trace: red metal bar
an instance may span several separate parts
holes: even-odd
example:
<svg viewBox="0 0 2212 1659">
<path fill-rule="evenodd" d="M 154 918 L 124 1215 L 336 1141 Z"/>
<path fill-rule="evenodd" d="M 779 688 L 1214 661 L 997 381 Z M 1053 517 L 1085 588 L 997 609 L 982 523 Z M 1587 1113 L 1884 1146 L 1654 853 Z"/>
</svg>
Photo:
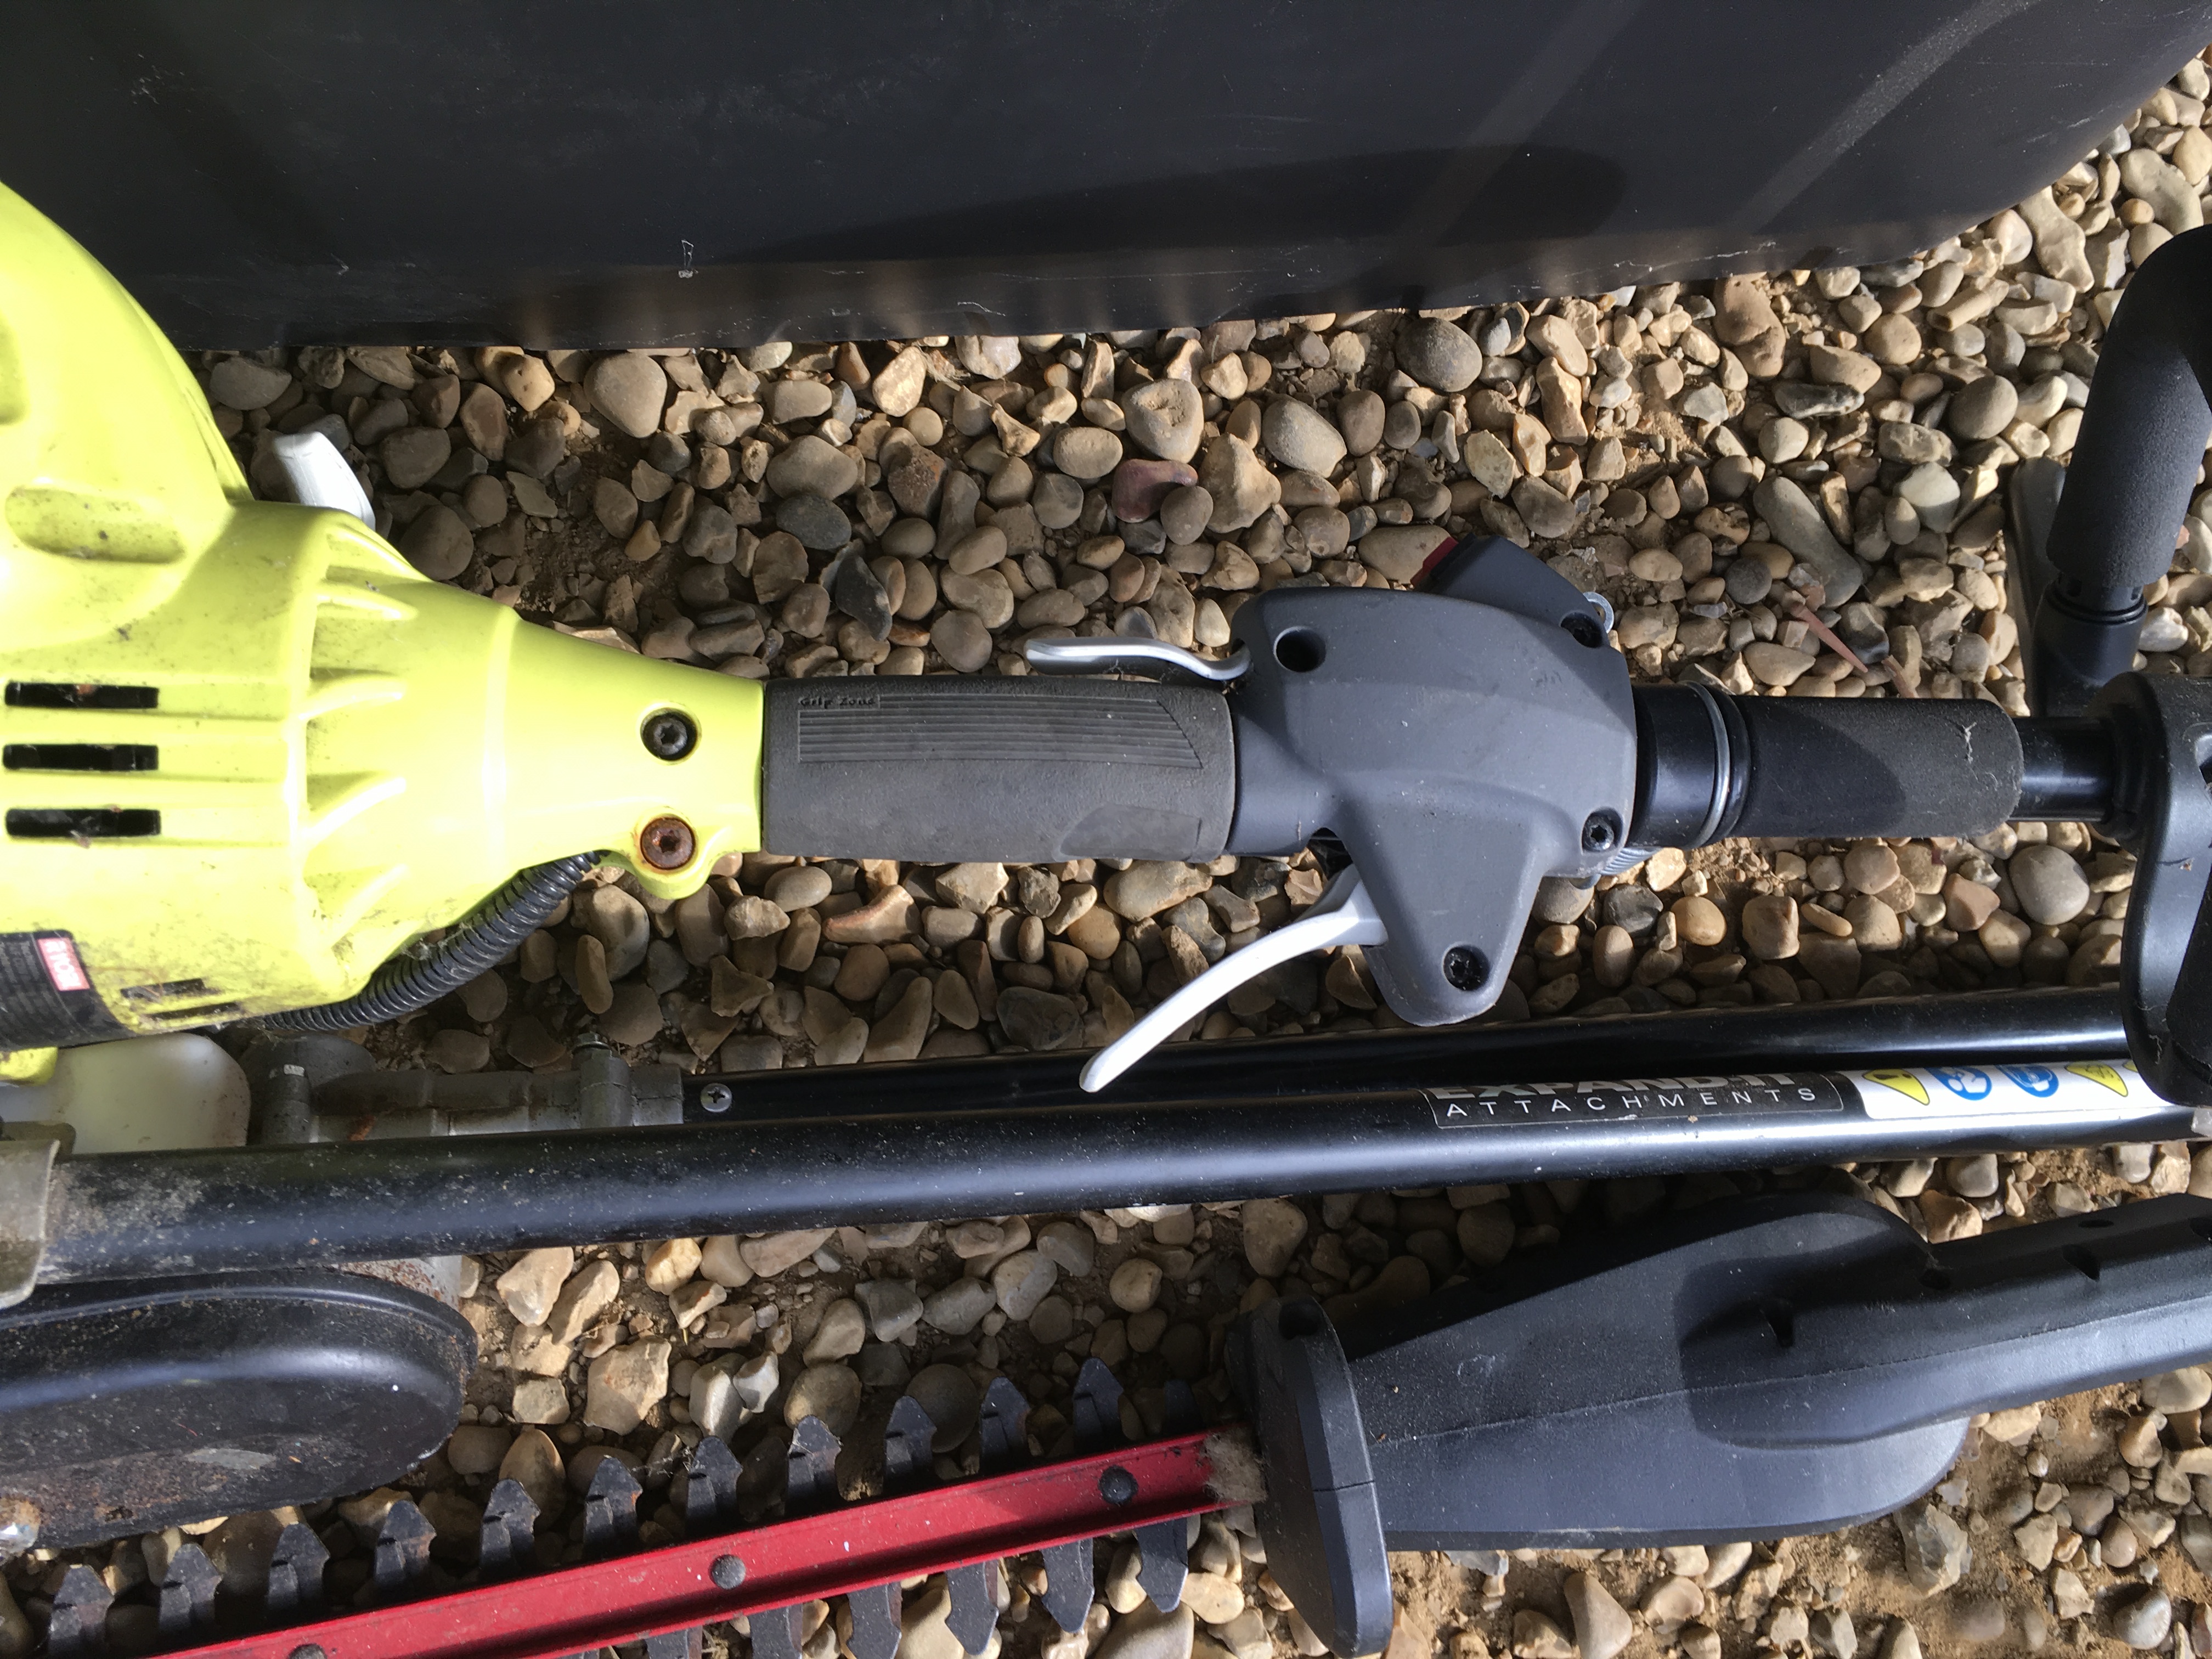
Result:
<svg viewBox="0 0 2212 1659">
<path fill-rule="evenodd" d="M 310 1644 L 330 1659 L 553 1659 L 723 1620 L 1224 1507 L 1206 1489 L 1211 1471 L 1201 1431 L 1139 1446 L 842 1508 L 756 1528 L 191 1649 L 175 1659 L 290 1659 Z M 1101 1478 L 1116 1468 L 1135 1480 L 1135 1496 L 1116 1505 L 1101 1495 Z M 733 1589 L 717 1588 L 712 1569 L 725 1556 L 742 1561 L 744 1577 Z"/>
</svg>

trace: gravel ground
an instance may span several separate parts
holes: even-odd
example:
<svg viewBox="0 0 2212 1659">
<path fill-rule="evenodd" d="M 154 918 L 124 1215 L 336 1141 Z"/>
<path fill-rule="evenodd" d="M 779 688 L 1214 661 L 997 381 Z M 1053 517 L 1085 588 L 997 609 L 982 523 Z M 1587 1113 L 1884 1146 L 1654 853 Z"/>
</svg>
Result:
<svg viewBox="0 0 2212 1659">
<path fill-rule="evenodd" d="M 932 339 L 609 355 L 322 348 L 210 357 L 202 367 L 217 419 L 258 487 L 276 489 L 270 437 L 319 428 L 357 464 L 390 535 L 422 569 L 609 647 L 758 677 L 1020 672 L 1026 639 L 1136 632 L 1215 652 L 1243 598 L 1283 583 L 1401 586 L 1444 536 L 1504 534 L 1612 601 L 1634 673 L 1773 696 L 1981 697 L 2025 711 L 1996 489 L 2015 459 L 2069 454 L 2102 330 L 2133 265 L 2204 216 L 2207 68 L 2193 59 L 2105 145 L 2032 199 L 1917 257 L 1877 269 L 1780 273 L 1438 313 L 1354 313 L 1091 337 Z M 980 1387 L 1005 1374 L 1028 1393 L 1038 1449 L 1065 1449 L 1068 1386 L 1085 1355 L 1116 1367 L 1131 1433 L 1156 1431 L 1169 1378 L 1226 1413 L 1221 1342 L 1237 1312 L 1279 1292 L 1312 1291 L 1338 1313 L 1391 1304 L 1566 1237 L 1739 1192 L 1842 1183 L 1940 1239 L 2212 1182 L 2180 1146 L 1762 1176 L 1370 1194 L 534 1252 L 469 1263 L 465 1310 L 484 1340 L 460 1431 L 400 1484 L 438 1526 L 441 1571 L 465 1572 L 489 1482 L 516 1474 L 547 1510 L 541 1558 L 574 1559 L 590 1471 L 610 1455 L 641 1470 L 648 1539 L 682 1534 L 669 1477 L 703 1428 L 765 1468 L 806 1409 L 849 1434 L 848 1492 L 897 1394 L 918 1394 L 940 1423 L 940 1470 L 974 1468 Z M 1322 883 L 1312 860 L 936 867 L 750 854 L 674 907 L 596 876 L 514 961 L 401 1027 L 362 1034 L 380 1054 L 457 1070 L 564 1065 L 574 1038 L 595 1028 L 633 1057 L 732 1071 L 1100 1043 L 1197 970 L 1310 903 Z M 2212 1382 L 2195 1370 L 1990 1420 L 1949 1481 L 1898 1517 L 1824 1539 L 1672 1550 L 1395 1559 L 1402 1600 L 1390 1659 L 1640 1656 L 2207 1650 L 2212 1461 L 2199 1421 Z M 1547 884 L 1495 1019 L 2107 981 L 2115 970 L 2133 860 L 2081 825 L 2017 824 L 1970 841 L 1741 843 L 1656 856 L 1589 893 Z M 1060 1659 L 1251 1659 L 1319 1648 L 1274 1587 L 1243 1511 L 1196 1537 L 1187 1613 L 1146 1615 L 1119 1548 L 1088 1634 L 1063 1638 L 1030 1602 L 1036 1564 L 1018 1565 L 1002 1643 Z M 1355 948 L 1278 969 L 1206 1018 L 1198 1040 L 1395 1024 Z M 2142 637 L 2150 672 L 2212 675 L 2212 490 L 2198 500 Z M 102 1551 L 120 1646 L 142 1646 L 172 1533 Z M 342 1596 L 361 1583 L 385 1492 L 317 1509 Z M 11 1566 L 0 1655 L 24 1651 L 65 1563 L 44 1551 Z M 263 1577 L 276 1517 L 239 1516 L 203 1538 L 234 1588 Z M 911 1659 L 955 1659 L 939 1595 L 908 1598 Z M 806 1649 L 830 1659 L 835 1617 Z"/>
</svg>

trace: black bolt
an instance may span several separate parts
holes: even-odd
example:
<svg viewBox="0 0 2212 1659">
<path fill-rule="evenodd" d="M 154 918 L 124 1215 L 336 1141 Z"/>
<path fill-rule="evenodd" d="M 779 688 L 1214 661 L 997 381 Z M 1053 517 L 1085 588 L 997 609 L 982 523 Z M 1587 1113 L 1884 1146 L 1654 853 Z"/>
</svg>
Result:
<svg viewBox="0 0 2212 1659">
<path fill-rule="evenodd" d="M 1136 1478 L 1122 1467 L 1116 1465 L 1109 1467 L 1100 1476 L 1097 1488 L 1102 1498 L 1108 1503 L 1117 1506 L 1127 1504 L 1137 1495 L 1138 1485 Z"/>
<path fill-rule="evenodd" d="M 746 1569 L 743 1561 L 736 1556 L 726 1554 L 716 1558 L 710 1567 L 710 1576 L 715 1586 L 725 1590 L 734 1589 L 742 1584 L 746 1576 Z"/>
<path fill-rule="evenodd" d="M 1463 992 L 1477 992 L 1486 981 L 1490 970 L 1487 960 L 1480 951 L 1466 945 L 1449 948 L 1443 957 L 1443 970 L 1448 981 L 1455 988 Z"/>
<path fill-rule="evenodd" d="M 1582 845 L 1584 850 L 1591 852 L 1608 852 L 1620 842 L 1621 832 L 1619 817 L 1609 810 L 1601 810 L 1587 817 L 1582 830 Z"/>
<path fill-rule="evenodd" d="M 1587 647 L 1595 648 L 1601 647 L 1606 643 L 1605 633 L 1595 617 L 1585 612 L 1577 611 L 1563 619 L 1562 625 L 1577 642 Z"/>
<path fill-rule="evenodd" d="M 641 727 L 641 738 L 649 753 L 665 761 L 681 760 L 694 750 L 697 738 L 696 727 L 688 716 L 676 710 L 664 710 L 648 716 Z"/>
<path fill-rule="evenodd" d="M 310 1643 L 300 1644 L 291 1650 L 288 1659 L 327 1659 L 326 1650 L 319 1644 Z"/>
<path fill-rule="evenodd" d="M 726 1113 L 733 1103 L 733 1092 L 729 1085 L 717 1082 L 703 1085 L 700 1091 L 700 1103 L 703 1109 L 711 1114 Z"/>
</svg>

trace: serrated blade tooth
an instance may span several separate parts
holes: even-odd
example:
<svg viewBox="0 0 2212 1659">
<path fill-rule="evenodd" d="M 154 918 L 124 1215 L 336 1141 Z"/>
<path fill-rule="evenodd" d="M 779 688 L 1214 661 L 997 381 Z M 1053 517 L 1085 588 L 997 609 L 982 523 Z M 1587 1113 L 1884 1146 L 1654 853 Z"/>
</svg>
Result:
<svg viewBox="0 0 2212 1659">
<path fill-rule="evenodd" d="M 594 1553 L 634 1547 L 637 1540 L 636 1504 L 641 1490 L 629 1470 L 617 1459 L 610 1455 L 600 1461 L 586 1493 L 584 1520 L 586 1552 Z"/>
<path fill-rule="evenodd" d="M 1167 1436 L 1178 1436 L 1196 1431 L 1205 1426 L 1204 1418 L 1190 1384 L 1178 1378 L 1168 1380 L 1164 1389 L 1164 1401 L 1163 1431 Z"/>
<path fill-rule="evenodd" d="M 754 1659 L 800 1659 L 797 1626 L 803 1607 L 793 1605 L 753 1613 L 750 1619 L 750 1639 Z"/>
<path fill-rule="evenodd" d="M 710 1529 L 735 1519 L 739 1465 L 727 1444 L 717 1437 L 704 1437 L 694 1451 L 687 1468 L 686 1523 L 692 1530 Z"/>
<path fill-rule="evenodd" d="M 1072 1634 L 1082 1628 L 1092 1603 L 1094 1593 L 1093 1540 L 1083 1540 L 1048 1547 L 1041 1553 L 1048 1581 L 1040 1601 L 1062 1631 Z"/>
<path fill-rule="evenodd" d="M 951 1601 L 945 1625 L 969 1655 L 983 1653 L 1007 1600 L 1002 1562 L 994 1560 L 954 1568 L 947 1576 Z"/>
<path fill-rule="evenodd" d="M 839 1439 L 817 1417 L 804 1417 L 793 1430 L 787 1460 L 786 1514 L 793 1516 L 811 1505 L 834 1501 L 837 1496 L 835 1480 L 835 1462 L 842 1448 Z"/>
<path fill-rule="evenodd" d="M 374 1581 L 380 1594 L 387 1596 L 403 1592 L 428 1576 L 429 1547 L 435 1533 L 426 1516 L 411 1501 L 402 1499 L 391 1505 L 374 1546 Z"/>
<path fill-rule="evenodd" d="M 265 1606 L 270 1612 L 281 1613 L 319 1606 L 323 1599 L 324 1573 L 330 1559 L 328 1550 L 313 1529 L 301 1522 L 286 1525 L 279 1534 L 272 1559 Z"/>
<path fill-rule="evenodd" d="M 851 1632 L 848 1644 L 854 1659 L 896 1659 L 902 1637 L 901 1620 L 902 1598 L 900 1584 L 895 1583 L 871 1587 L 850 1593 L 847 1598 L 851 1621 Z"/>
<path fill-rule="evenodd" d="M 1188 1520 L 1179 1518 L 1138 1528 L 1133 1535 L 1139 1552 L 1138 1583 L 1161 1613 L 1171 1612 L 1180 1602 L 1188 1574 Z"/>
<path fill-rule="evenodd" d="M 105 1624 L 112 1597 L 104 1580 L 89 1568 L 81 1565 L 71 1565 L 54 1598 L 47 1638 L 47 1651 L 52 1659 L 74 1659 L 106 1651 Z"/>
<path fill-rule="evenodd" d="M 981 1444 L 981 1468 L 983 1473 L 995 1473 L 1027 1458 L 1026 1419 L 1030 1407 L 1025 1398 L 1010 1380 L 1001 1376 L 994 1379 L 986 1393 L 979 1417 L 978 1427 Z"/>
<path fill-rule="evenodd" d="M 1079 1370 L 1073 1395 L 1074 1438 L 1079 1453 L 1094 1453 L 1119 1444 L 1121 1440 L 1120 1411 L 1121 1389 L 1109 1370 L 1094 1357 L 1085 1360 Z"/>
<path fill-rule="evenodd" d="M 520 1482 L 511 1478 L 500 1480 L 494 1487 L 485 1510 L 479 1546 L 480 1577 L 490 1577 L 530 1566 L 534 1564 L 534 1530 L 538 1510 Z"/>
<path fill-rule="evenodd" d="M 199 1545 L 186 1541 L 173 1553 L 159 1590 L 158 1608 L 159 1630 L 165 1638 L 182 1637 L 214 1623 L 216 1594 L 221 1577 Z"/>
<path fill-rule="evenodd" d="M 665 1632 L 648 1638 L 646 1643 L 646 1659 L 702 1659 L 703 1650 L 703 1632 L 700 1627 L 689 1630 Z"/>
<path fill-rule="evenodd" d="M 910 1395 L 902 1395 L 895 1403 L 885 1432 L 884 1452 L 887 1489 L 895 1492 L 927 1479 L 932 1470 L 932 1445 L 936 1426 L 920 1401 Z"/>
</svg>

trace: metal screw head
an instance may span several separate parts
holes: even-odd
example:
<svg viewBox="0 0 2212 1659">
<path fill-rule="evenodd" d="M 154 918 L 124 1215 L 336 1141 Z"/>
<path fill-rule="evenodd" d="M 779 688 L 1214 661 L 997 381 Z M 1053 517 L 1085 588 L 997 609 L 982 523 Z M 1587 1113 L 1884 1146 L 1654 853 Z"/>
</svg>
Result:
<svg viewBox="0 0 2212 1659">
<path fill-rule="evenodd" d="M 654 869 L 666 871 L 680 869 L 690 861 L 696 849 L 696 838 L 690 826 L 682 818 L 671 815 L 653 820 L 647 825 L 639 836 L 640 854 L 645 862 Z"/>
<path fill-rule="evenodd" d="M 1608 808 L 1590 814 L 1583 827 L 1581 839 L 1583 850 L 1590 852 L 1609 852 L 1620 843 L 1622 831 L 1619 817 Z"/>
<path fill-rule="evenodd" d="M 1132 1501 L 1137 1494 L 1138 1484 L 1134 1476 L 1124 1468 L 1116 1465 L 1109 1467 L 1100 1476 L 1097 1487 L 1103 1499 L 1110 1504 L 1121 1505 Z"/>
<path fill-rule="evenodd" d="M 1486 981 L 1490 969 L 1484 954 L 1470 945 L 1452 946 L 1445 954 L 1443 965 L 1447 981 L 1461 992 L 1477 992 Z"/>
<path fill-rule="evenodd" d="M 308 1643 L 298 1645 L 291 1650 L 288 1659 L 329 1659 L 326 1651 L 319 1644 Z"/>
<path fill-rule="evenodd" d="M 718 1588 L 726 1590 L 734 1589 L 742 1584 L 746 1576 L 745 1565 L 738 1557 L 726 1554 L 716 1558 L 710 1566 L 710 1577 Z"/>
<path fill-rule="evenodd" d="M 690 754 L 695 747 L 698 738 L 696 726 L 688 716 L 677 710 L 662 710 L 647 716 L 641 728 L 641 738 L 648 752 L 665 761 L 678 761 Z"/>
<path fill-rule="evenodd" d="M 705 1085 L 700 1090 L 699 1099 L 702 1109 L 710 1114 L 720 1114 L 727 1111 L 733 1103 L 733 1091 L 729 1085 L 717 1082 Z"/>
</svg>

